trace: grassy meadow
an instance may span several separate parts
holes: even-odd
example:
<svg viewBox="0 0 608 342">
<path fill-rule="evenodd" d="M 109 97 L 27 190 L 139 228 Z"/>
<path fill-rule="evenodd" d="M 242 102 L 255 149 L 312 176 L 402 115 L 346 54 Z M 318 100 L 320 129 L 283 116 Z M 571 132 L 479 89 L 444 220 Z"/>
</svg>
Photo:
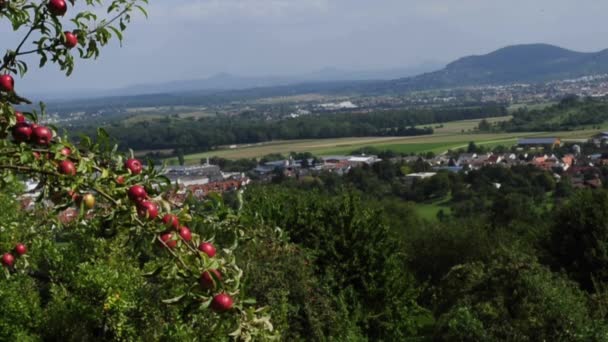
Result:
<svg viewBox="0 0 608 342">
<path fill-rule="evenodd" d="M 479 124 L 480 120 L 465 120 L 446 123 L 432 125 L 435 131 L 433 135 L 401 137 L 358 137 L 327 139 L 316 139 L 277 141 L 256 144 L 240 145 L 235 148 L 222 148 L 212 151 L 187 155 L 185 157 L 187 164 L 198 164 L 203 158 L 216 156 L 229 159 L 252 158 L 258 158 L 271 153 L 308 152 L 321 156 L 341 154 L 347 154 L 355 150 L 368 146 L 403 153 L 422 153 L 427 152 L 442 153 L 452 149 L 466 148 L 469 142 L 473 141 L 477 144 L 492 147 L 500 145 L 511 146 L 515 144 L 518 138 L 527 137 L 539 137 L 556 136 L 565 141 L 572 140 L 585 139 L 600 131 L 592 129 L 562 132 L 491 133 L 478 133 L 473 130 Z M 510 116 L 486 119 L 490 122 L 504 121 L 510 119 Z M 168 163 L 177 163 L 177 158 L 170 158 Z"/>
</svg>

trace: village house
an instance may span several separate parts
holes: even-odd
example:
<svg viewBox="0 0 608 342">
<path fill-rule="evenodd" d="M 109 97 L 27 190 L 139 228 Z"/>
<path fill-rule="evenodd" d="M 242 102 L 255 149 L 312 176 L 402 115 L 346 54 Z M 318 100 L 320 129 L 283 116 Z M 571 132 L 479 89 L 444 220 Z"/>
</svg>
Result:
<svg viewBox="0 0 608 342">
<path fill-rule="evenodd" d="M 194 166 L 171 166 L 165 170 L 165 175 L 169 178 L 171 182 L 177 184 L 178 188 L 174 193 L 169 194 L 170 199 L 178 203 L 183 202 L 188 193 L 192 193 L 195 198 L 199 199 L 203 199 L 211 193 L 221 193 L 238 190 L 250 183 L 250 179 L 242 173 L 225 173 L 220 170 L 219 166 L 207 164 Z"/>
<path fill-rule="evenodd" d="M 418 173 L 412 173 L 405 176 L 405 182 L 404 182 L 406 186 L 412 186 L 416 181 L 430 178 L 436 175 L 438 173 L 434 172 L 422 172 Z"/>
<path fill-rule="evenodd" d="M 547 138 L 523 138 L 518 140 L 518 147 L 528 149 L 537 149 L 541 148 L 545 149 L 549 149 L 561 146 L 561 139 L 553 137 L 549 137 Z"/>
<path fill-rule="evenodd" d="M 597 147 L 600 147 L 601 145 L 605 145 L 608 140 L 608 132 L 600 132 L 592 137 L 591 140 Z"/>
</svg>

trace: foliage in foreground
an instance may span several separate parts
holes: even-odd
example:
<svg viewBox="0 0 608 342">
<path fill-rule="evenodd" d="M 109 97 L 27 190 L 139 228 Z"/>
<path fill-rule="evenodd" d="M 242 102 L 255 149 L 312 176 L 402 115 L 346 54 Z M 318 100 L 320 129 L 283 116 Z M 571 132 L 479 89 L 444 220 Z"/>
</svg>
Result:
<svg viewBox="0 0 608 342">
<path fill-rule="evenodd" d="M 76 142 L 58 134 L 57 130 L 43 125 L 44 107 L 23 113 L 15 106 L 32 103 L 22 93 L 14 76 L 24 76 L 29 69 L 24 56 L 37 54 L 41 67 L 50 62 L 56 64 L 69 76 L 74 69 L 76 58 L 98 58 L 101 49 L 113 38 L 121 39 L 133 12 L 138 10 L 144 14 L 147 0 L 81 1 L 49 0 L 39 1 L 0 1 L 0 19 L 10 21 L 13 30 L 24 37 L 16 48 L 7 50 L 0 65 L 0 186 L 4 195 L 4 205 L 16 206 L 11 196 L 27 195 L 32 202 L 30 214 L 8 209 L 0 214 L 5 216 L 1 239 L 3 272 L 7 278 L 0 283 L 4 314 L 10 321 L 2 320 L 1 340 L 179 340 L 195 338 L 210 340 L 240 339 L 245 340 L 274 338 L 273 327 L 263 308 L 256 307 L 254 301 L 244 297 L 241 280 L 243 273 L 236 261 L 234 252 L 248 232 L 237 225 L 223 226 L 222 231 L 232 236 L 212 246 L 219 218 L 213 215 L 193 217 L 189 207 L 173 202 L 169 195 L 174 188 L 152 165 L 145 167 L 138 159 L 119 153 L 103 129 L 94 138 L 83 136 Z M 26 194 L 22 191 L 8 192 L 26 180 L 35 186 Z"/>
</svg>

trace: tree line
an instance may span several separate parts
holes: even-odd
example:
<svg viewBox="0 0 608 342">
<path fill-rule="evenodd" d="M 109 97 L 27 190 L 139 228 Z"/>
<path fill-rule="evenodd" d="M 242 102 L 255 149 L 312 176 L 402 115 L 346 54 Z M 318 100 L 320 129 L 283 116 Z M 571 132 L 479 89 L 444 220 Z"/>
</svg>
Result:
<svg viewBox="0 0 608 342">
<path fill-rule="evenodd" d="M 499 106 L 441 109 L 419 109 L 357 113 L 315 114 L 296 118 L 274 119 L 270 120 L 250 113 L 246 115 L 180 119 L 176 117 L 168 117 L 158 120 L 149 120 L 133 124 L 122 122 L 115 122 L 104 128 L 123 145 L 136 149 L 181 149 L 185 152 L 206 151 L 218 146 L 237 144 L 257 143 L 276 140 L 311 139 L 371 136 L 408 136 L 432 134 L 434 128 L 421 126 L 442 122 L 500 116 L 506 114 L 506 108 Z M 77 131 L 93 131 L 92 127 L 77 128 Z"/>
</svg>

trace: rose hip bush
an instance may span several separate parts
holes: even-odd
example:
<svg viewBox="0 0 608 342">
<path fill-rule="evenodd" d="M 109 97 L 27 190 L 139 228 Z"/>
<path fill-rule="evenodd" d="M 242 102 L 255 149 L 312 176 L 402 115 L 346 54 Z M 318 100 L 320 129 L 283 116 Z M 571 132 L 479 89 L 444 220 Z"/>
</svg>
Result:
<svg viewBox="0 0 608 342">
<path fill-rule="evenodd" d="M 172 187 L 168 179 L 151 165 L 119 152 L 105 132 L 100 129 L 94 138 L 84 136 L 77 142 L 71 141 L 56 128 L 43 123 L 44 105 L 34 110 L 19 82 L 28 72 L 27 55 L 37 56 L 40 65 L 55 64 L 68 75 L 73 72 L 76 58 L 98 58 L 101 49 L 113 38 L 121 40 L 133 13 L 147 14 L 144 7 L 148 0 L 80 0 L 0 0 L 0 21 L 10 21 L 14 34 L 22 38 L 16 48 L 7 50 L 0 63 L 0 182 L 4 195 L 0 244 L 0 251 L 5 279 L 0 281 L 1 307 L 0 340 L 48 339 L 77 340 L 109 339 L 114 340 L 251 339 L 264 340 L 273 338 L 272 326 L 264 308 L 255 308 L 255 300 L 246 299 L 240 282 L 243 272 L 237 265 L 234 254 L 239 242 L 248 238 L 241 227 L 222 227 L 218 215 L 210 212 L 209 217 L 192 216 L 189 206 L 172 202 L 166 195 Z M 18 210 L 16 200 L 37 194 L 28 213 Z M 234 238 L 215 243 L 214 238 L 219 228 Z M 20 184 L 26 181 L 36 186 L 27 193 L 20 191 Z"/>
</svg>

